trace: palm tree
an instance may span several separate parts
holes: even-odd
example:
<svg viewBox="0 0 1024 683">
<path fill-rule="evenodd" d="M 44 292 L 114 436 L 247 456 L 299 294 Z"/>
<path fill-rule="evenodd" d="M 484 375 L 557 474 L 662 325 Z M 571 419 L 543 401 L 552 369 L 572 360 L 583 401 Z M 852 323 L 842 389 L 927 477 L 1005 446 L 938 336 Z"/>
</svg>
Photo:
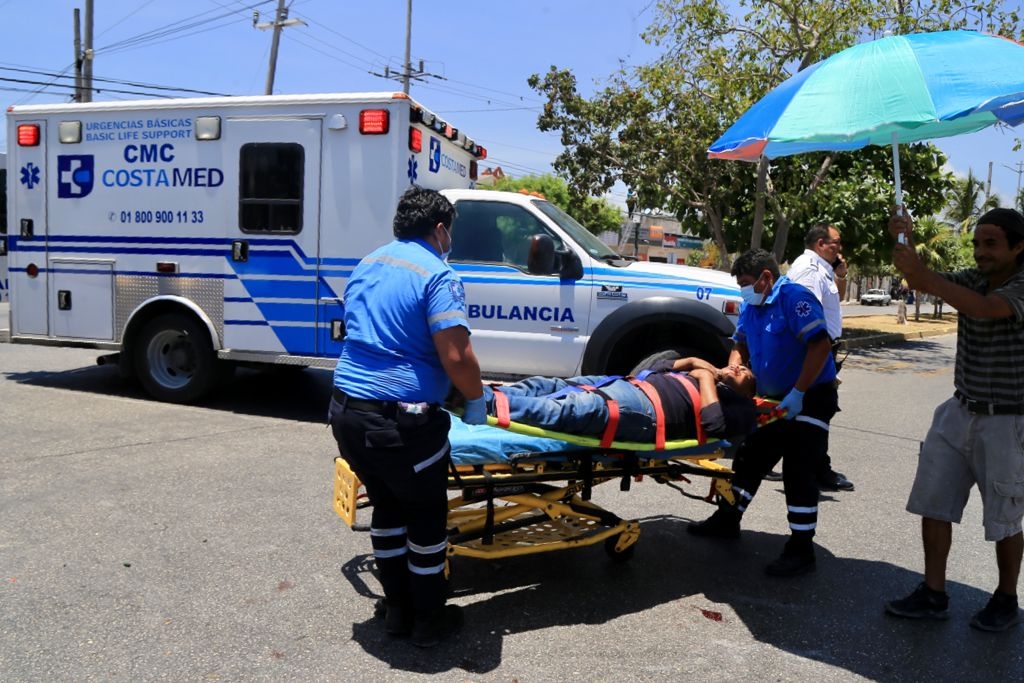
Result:
<svg viewBox="0 0 1024 683">
<path fill-rule="evenodd" d="M 973 175 L 973 171 L 969 170 L 966 177 L 959 177 L 954 180 L 953 188 L 947 197 L 948 204 L 945 216 L 952 226 L 955 234 L 971 231 L 973 222 L 985 211 L 998 206 L 1000 201 L 998 197 L 994 195 L 986 197 L 984 193 L 984 183 Z"/>
</svg>

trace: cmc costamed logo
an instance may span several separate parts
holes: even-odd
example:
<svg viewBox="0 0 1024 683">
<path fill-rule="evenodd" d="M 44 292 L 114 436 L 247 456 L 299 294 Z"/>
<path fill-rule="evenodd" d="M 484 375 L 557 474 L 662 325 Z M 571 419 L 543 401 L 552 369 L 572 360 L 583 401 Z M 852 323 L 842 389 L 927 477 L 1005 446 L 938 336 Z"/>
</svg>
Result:
<svg viewBox="0 0 1024 683">
<path fill-rule="evenodd" d="M 441 144 L 439 139 L 431 135 L 430 139 L 429 162 L 429 171 L 432 173 L 437 173 L 441 167 Z"/>
<path fill-rule="evenodd" d="M 93 188 L 94 182 L 94 155 L 58 155 L 57 159 L 58 165 L 57 184 L 58 198 L 79 198 L 87 196 Z"/>
</svg>

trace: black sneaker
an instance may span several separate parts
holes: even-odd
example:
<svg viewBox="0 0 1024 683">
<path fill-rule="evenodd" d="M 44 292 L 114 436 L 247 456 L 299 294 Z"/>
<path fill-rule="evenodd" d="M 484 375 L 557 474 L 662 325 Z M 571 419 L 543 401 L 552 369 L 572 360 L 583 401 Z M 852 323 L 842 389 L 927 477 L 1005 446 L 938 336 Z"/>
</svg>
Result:
<svg viewBox="0 0 1024 683">
<path fill-rule="evenodd" d="M 984 608 L 975 614 L 970 621 L 970 626 L 984 631 L 999 632 L 1009 629 L 1021 622 L 1021 617 L 1017 597 L 995 592 Z"/>
<path fill-rule="evenodd" d="M 772 470 L 767 473 L 763 476 L 763 480 L 770 481 L 782 481 L 784 477 L 782 473 L 777 471 Z"/>
<path fill-rule="evenodd" d="M 454 634 L 462 627 L 464 621 L 461 607 L 454 605 L 446 605 L 435 617 L 424 619 L 416 619 L 412 631 L 411 641 L 413 645 L 423 648 L 433 647 Z"/>
<path fill-rule="evenodd" d="M 712 516 L 701 522 L 693 522 L 687 528 L 688 532 L 694 535 L 713 538 L 728 539 L 737 539 L 740 534 L 740 514 L 734 507 L 720 507 Z"/>
<path fill-rule="evenodd" d="M 793 577 L 816 571 L 816 560 L 813 545 L 798 549 L 794 548 L 787 542 L 782 554 L 775 560 L 765 567 L 765 572 L 768 576 L 779 577 Z"/>
<path fill-rule="evenodd" d="M 885 610 L 888 614 L 906 618 L 944 620 L 948 618 L 948 597 L 946 593 L 932 590 L 922 581 L 911 594 L 904 598 L 890 601 L 885 604 Z"/>
</svg>

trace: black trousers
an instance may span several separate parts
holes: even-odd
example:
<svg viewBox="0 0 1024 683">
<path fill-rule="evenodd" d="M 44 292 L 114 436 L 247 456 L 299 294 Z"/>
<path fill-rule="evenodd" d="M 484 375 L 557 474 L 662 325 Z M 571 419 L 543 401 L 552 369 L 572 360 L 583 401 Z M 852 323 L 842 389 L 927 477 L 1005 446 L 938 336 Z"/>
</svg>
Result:
<svg viewBox="0 0 1024 683">
<path fill-rule="evenodd" d="M 348 408 L 332 398 L 329 414 L 330 423 L 341 454 L 361 480 L 372 505 L 371 542 L 385 597 L 389 605 L 397 605 L 427 619 L 444 607 L 447 589 L 444 570 L 447 547 L 447 480 L 450 463 L 449 414 L 441 410 L 412 415 L 390 410 L 380 413 Z"/>
<path fill-rule="evenodd" d="M 814 535 L 817 523 L 817 508 L 819 493 L 817 475 L 827 454 L 829 422 L 838 410 L 838 394 L 833 382 L 813 387 L 806 392 L 803 411 L 793 420 L 781 419 L 759 428 L 742 442 L 734 459 L 732 485 L 739 509 L 744 511 L 757 493 L 764 475 L 773 469 L 781 460 L 783 464 L 783 478 L 789 526 L 794 535 L 808 539 Z"/>
</svg>

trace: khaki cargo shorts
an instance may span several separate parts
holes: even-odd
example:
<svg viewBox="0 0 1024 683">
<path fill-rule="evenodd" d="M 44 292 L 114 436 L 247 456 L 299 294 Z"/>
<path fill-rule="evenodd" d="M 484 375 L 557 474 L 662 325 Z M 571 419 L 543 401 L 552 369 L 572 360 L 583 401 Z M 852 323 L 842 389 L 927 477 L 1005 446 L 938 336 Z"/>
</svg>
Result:
<svg viewBox="0 0 1024 683">
<path fill-rule="evenodd" d="M 938 520 L 959 523 L 973 485 L 977 484 L 982 497 L 985 538 L 989 541 L 999 541 L 1021 532 L 1024 513 L 1024 415 L 973 415 L 954 397 L 936 408 L 931 427 L 922 446 L 915 479 L 906 508 L 909 512 Z"/>
</svg>

